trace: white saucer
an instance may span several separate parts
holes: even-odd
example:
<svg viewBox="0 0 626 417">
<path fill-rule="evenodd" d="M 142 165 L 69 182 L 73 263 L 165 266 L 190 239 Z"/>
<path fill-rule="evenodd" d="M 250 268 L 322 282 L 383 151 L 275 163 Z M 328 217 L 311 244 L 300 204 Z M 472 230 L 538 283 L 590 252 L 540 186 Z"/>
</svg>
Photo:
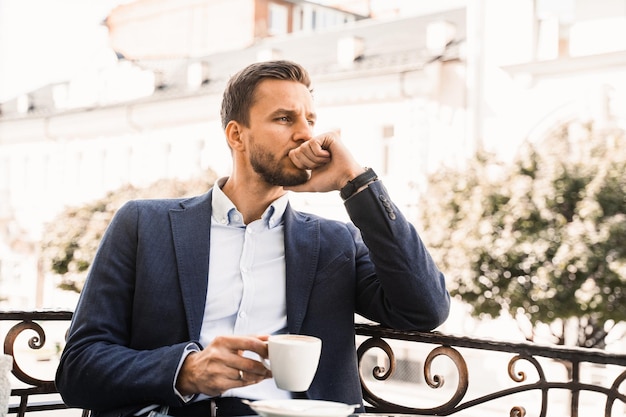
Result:
<svg viewBox="0 0 626 417">
<path fill-rule="evenodd" d="M 355 408 L 359 405 L 350 405 L 338 402 L 316 400 L 294 399 L 289 400 L 268 400 L 250 401 L 249 404 L 252 409 L 260 415 L 264 417 L 345 417 L 353 413 Z"/>
</svg>

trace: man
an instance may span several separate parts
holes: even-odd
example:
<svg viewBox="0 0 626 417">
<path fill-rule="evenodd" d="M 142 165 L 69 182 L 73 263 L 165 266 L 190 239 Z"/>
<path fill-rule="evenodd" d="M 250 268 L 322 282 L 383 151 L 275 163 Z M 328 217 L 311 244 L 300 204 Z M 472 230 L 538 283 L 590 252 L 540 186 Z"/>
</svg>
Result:
<svg viewBox="0 0 626 417">
<path fill-rule="evenodd" d="M 94 416 L 156 415 L 195 416 L 250 414 L 250 409 L 241 406 L 240 399 L 282 399 L 296 395 L 279 390 L 258 358 L 267 358 L 266 338 L 273 333 L 309 334 L 322 338 L 323 348 L 317 373 L 309 390 L 299 397 L 355 403 L 362 403 L 355 349 L 354 312 L 389 327 L 429 331 L 444 322 L 450 307 L 444 279 L 415 231 L 393 203 L 373 171 L 358 164 L 335 132 L 314 136 L 315 115 L 308 74 L 300 65 L 287 61 L 273 61 L 249 65 L 230 80 L 224 93 L 221 116 L 227 142 L 233 157 L 232 175 L 219 180 L 207 194 L 193 198 L 129 202 L 118 211 L 102 240 L 75 313 L 56 378 L 58 388 L 68 405 L 92 410 Z M 295 211 L 288 203 L 287 192 L 323 192 L 339 190 L 352 223 L 346 224 Z"/>
</svg>

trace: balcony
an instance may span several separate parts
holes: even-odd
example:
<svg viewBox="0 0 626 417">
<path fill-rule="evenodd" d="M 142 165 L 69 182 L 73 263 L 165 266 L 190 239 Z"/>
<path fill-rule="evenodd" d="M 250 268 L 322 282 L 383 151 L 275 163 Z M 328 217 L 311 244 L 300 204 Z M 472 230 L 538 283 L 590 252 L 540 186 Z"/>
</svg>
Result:
<svg viewBox="0 0 626 417">
<path fill-rule="evenodd" d="M 623 416 L 626 411 L 626 354 L 614 354 L 599 350 L 548 346 L 526 343 L 513 343 L 432 333 L 396 331 L 375 325 L 356 324 L 360 376 L 367 414 L 386 415 L 405 414 L 409 415 L 508 416 L 514 417 L 531 416 L 603 416 L 608 417 Z M 53 380 L 38 376 L 42 368 L 55 366 L 61 346 L 47 344 L 47 335 L 68 327 L 73 313 L 65 311 L 35 311 L 31 312 L 0 312 L 0 328 L 4 333 L 4 353 L 14 357 L 12 374 L 15 380 L 11 392 L 9 414 L 20 416 L 37 411 L 50 411 L 36 415 L 54 415 L 54 410 L 66 409 L 56 390 Z M 87 417 L 88 411 L 74 410 L 76 416 Z"/>
</svg>

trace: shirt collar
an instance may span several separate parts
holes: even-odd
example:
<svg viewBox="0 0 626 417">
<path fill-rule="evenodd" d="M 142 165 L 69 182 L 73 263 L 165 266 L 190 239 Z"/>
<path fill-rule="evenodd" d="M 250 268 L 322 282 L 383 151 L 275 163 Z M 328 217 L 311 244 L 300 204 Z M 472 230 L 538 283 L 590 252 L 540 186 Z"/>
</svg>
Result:
<svg viewBox="0 0 626 417">
<path fill-rule="evenodd" d="M 247 226 L 243 222 L 243 217 L 232 202 L 221 189 L 229 177 L 223 177 L 217 180 L 213 188 L 212 205 L 212 217 L 220 224 L 236 227 L 243 227 Z M 273 228 L 283 223 L 283 217 L 288 201 L 287 192 L 269 205 L 263 214 L 261 218 L 268 228 Z"/>
</svg>

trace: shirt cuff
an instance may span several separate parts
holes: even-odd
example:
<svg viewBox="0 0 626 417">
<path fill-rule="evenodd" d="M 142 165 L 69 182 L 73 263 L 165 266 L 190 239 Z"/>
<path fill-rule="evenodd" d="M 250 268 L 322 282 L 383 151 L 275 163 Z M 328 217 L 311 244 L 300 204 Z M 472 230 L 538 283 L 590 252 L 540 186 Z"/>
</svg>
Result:
<svg viewBox="0 0 626 417">
<path fill-rule="evenodd" d="M 189 354 L 201 351 L 201 347 L 196 342 L 190 342 L 185 348 L 182 355 L 178 365 L 173 383 L 173 389 L 176 395 L 185 403 L 189 402 L 196 398 L 198 394 L 186 395 L 182 395 L 176 388 L 176 382 L 178 378 L 180 370 L 184 361 Z"/>
</svg>

